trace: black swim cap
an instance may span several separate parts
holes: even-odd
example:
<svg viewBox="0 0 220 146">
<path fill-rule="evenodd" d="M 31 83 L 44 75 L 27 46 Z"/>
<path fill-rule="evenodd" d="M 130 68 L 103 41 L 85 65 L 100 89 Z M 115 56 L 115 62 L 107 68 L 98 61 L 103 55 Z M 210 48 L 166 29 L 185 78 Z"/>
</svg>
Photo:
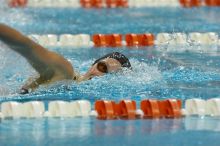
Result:
<svg viewBox="0 0 220 146">
<path fill-rule="evenodd" d="M 120 63 L 122 67 L 131 68 L 131 65 L 127 57 L 124 55 L 118 52 L 112 52 L 114 53 L 110 53 L 96 60 L 93 64 L 93 65 L 104 59 L 108 58 L 112 58 L 115 59 L 120 62 Z"/>
</svg>

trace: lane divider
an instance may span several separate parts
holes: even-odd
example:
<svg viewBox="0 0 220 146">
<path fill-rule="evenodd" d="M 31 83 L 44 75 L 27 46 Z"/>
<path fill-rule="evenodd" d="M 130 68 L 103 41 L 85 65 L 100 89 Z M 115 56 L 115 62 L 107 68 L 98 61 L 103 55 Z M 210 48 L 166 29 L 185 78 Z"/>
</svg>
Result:
<svg viewBox="0 0 220 146">
<path fill-rule="evenodd" d="M 201 4 L 203 4 L 201 0 L 179 0 L 180 4 L 184 7 L 199 7 L 203 5 Z"/>
<path fill-rule="evenodd" d="M 67 102 L 63 101 L 54 101 L 49 103 L 49 107 L 48 109 L 47 116 L 52 117 L 67 117 L 84 116 L 88 116 L 90 114 L 91 110 L 91 103 L 88 101 L 84 100 L 80 100 L 78 101 Z"/>
<path fill-rule="evenodd" d="M 104 47 L 110 47 L 115 48 L 124 47 L 133 48 L 153 46 L 171 46 L 166 50 L 158 50 L 163 51 L 203 51 L 208 52 L 219 51 L 220 40 L 218 34 L 214 32 L 198 33 L 200 32 L 191 32 L 187 34 L 185 33 L 175 32 L 177 33 L 159 33 L 155 35 L 151 33 L 135 34 L 124 34 L 126 35 L 118 34 L 95 34 L 90 36 L 89 34 L 79 34 L 75 35 L 71 34 L 63 34 L 59 35 L 51 34 L 39 35 L 35 34 L 29 35 L 30 38 L 37 42 L 46 47 L 70 47 L 74 48 L 83 47 L 97 47 L 95 48 Z M 178 45 L 185 46 L 201 46 L 199 45 L 211 46 L 208 50 L 204 47 L 199 47 L 195 48 L 189 47 L 182 47 L 179 49 L 175 46 L 180 46 Z"/>
<path fill-rule="evenodd" d="M 214 6 L 214 7 L 218 6 L 219 8 L 220 4 L 220 0 L 205 0 L 205 4 L 208 6 Z"/>
<path fill-rule="evenodd" d="M 168 99 L 164 100 L 148 99 L 142 100 L 140 103 L 140 109 L 138 109 L 135 100 L 122 100 L 118 102 L 107 100 L 97 100 L 94 105 L 94 110 L 92 110 L 92 106 L 90 102 L 86 100 L 81 100 L 66 102 L 68 101 L 52 101 L 48 103 L 48 109 L 45 108 L 46 106 L 44 102 L 36 101 L 27 102 L 23 103 L 15 102 L 5 102 L 1 103 L 0 118 L 32 118 L 55 117 L 75 117 L 94 116 L 101 120 L 107 120 L 124 119 L 128 120 L 141 119 L 147 119 L 170 118 L 180 118 L 184 116 L 211 116 L 213 117 L 220 116 L 220 98 L 214 98 L 206 100 L 196 98 L 192 99 L 185 100 L 185 108 L 182 107 L 182 101 L 178 99 Z"/>
<path fill-rule="evenodd" d="M 180 7 L 180 6 L 189 8 L 194 7 L 208 6 L 209 7 L 219 7 L 220 5 L 220 0 L 9 0 L 9 6 L 12 7 L 26 7 L 24 6 L 31 7 L 71 7 L 80 8 L 78 7 L 87 8 L 122 8 L 133 7 L 137 8 L 142 7 L 164 7 L 162 6 L 169 7 Z"/>
<path fill-rule="evenodd" d="M 125 37 L 126 42 L 127 46 L 131 47 L 136 46 L 153 46 L 154 44 L 154 38 L 155 38 L 153 34 L 146 33 L 148 34 L 126 34 Z"/>
<path fill-rule="evenodd" d="M 91 47 L 93 46 L 93 42 L 91 42 L 90 37 L 90 35 L 86 34 L 79 34 L 75 35 L 71 34 L 64 34 L 57 36 L 59 35 L 53 34 L 47 34 L 43 35 L 31 34 L 32 35 L 28 35 L 28 37 L 44 46 L 50 47 L 56 47 L 60 46 L 65 47 Z"/>
<path fill-rule="evenodd" d="M 10 7 L 26 7 L 26 6 L 28 2 L 28 0 L 9 0 L 8 3 Z"/>
<path fill-rule="evenodd" d="M 95 47 L 122 47 L 122 35 L 120 34 L 94 34 L 92 38 L 93 38 L 93 42 Z"/>
<path fill-rule="evenodd" d="M 187 100 L 185 104 L 186 108 L 186 115 L 196 115 L 203 116 L 207 115 L 216 116 L 220 116 L 220 98 L 212 98 L 214 99 L 210 99 L 206 101 L 207 100 L 197 99 L 191 99 Z"/>
<path fill-rule="evenodd" d="M 86 8 L 101 8 L 105 7 L 110 8 L 127 8 L 128 6 L 128 0 L 80 0 L 81 7 Z"/>
</svg>

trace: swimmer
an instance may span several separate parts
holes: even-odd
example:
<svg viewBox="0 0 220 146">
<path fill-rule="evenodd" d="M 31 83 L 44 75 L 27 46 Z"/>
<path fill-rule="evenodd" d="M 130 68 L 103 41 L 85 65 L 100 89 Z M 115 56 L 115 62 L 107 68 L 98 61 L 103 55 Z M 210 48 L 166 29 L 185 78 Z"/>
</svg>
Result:
<svg viewBox="0 0 220 146">
<path fill-rule="evenodd" d="M 123 68 L 132 69 L 130 62 L 127 57 L 122 54 L 118 52 L 112 52 L 114 53 L 110 53 L 98 59 L 94 62 L 92 66 L 86 74 L 82 76 L 77 80 L 80 82 L 86 80 L 88 80 L 94 77 L 95 76 L 101 76 L 107 73 L 110 73 L 115 72 Z"/>
<path fill-rule="evenodd" d="M 26 94 L 34 90 L 40 86 L 38 85 L 44 85 L 51 84 L 58 81 L 67 80 L 74 80 L 78 82 L 84 81 L 92 78 L 96 76 L 101 76 L 107 73 L 114 72 L 120 70 L 122 67 L 131 68 L 130 62 L 123 54 L 116 52 L 108 54 L 100 59 L 96 60 L 92 66 L 86 74 L 81 76 L 77 74 L 72 66 L 73 65 L 62 56 L 54 52 L 52 52 L 43 47 L 22 34 L 14 29 L 6 25 L 0 23 L 0 40 L 9 46 L 9 48 L 22 55 L 39 74 L 39 77 L 35 79 L 29 83 L 25 84 L 21 89 L 20 94 Z"/>
</svg>

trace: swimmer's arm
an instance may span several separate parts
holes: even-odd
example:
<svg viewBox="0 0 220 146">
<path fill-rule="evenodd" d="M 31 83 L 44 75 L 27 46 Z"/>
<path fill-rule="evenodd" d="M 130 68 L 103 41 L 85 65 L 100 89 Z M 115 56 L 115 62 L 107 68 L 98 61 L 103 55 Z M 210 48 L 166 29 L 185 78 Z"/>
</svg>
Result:
<svg viewBox="0 0 220 146">
<path fill-rule="evenodd" d="M 29 53 L 33 53 L 34 50 L 38 49 L 44 52 L 45 50 L 47 53 L 47 50 L 27 37 L 22 34 L 14 29 L 6 25 L 2 24 L 0 24 L 0 40 L 7 44 L 9 47 L 19 53 L 25 57 L 27 57 L 31 54 Z"/>
<path fill-rule="evenodd" d="M 12 28 L 3 24 L 0 24 L 0 40 L 4 42 L 6 44 L 13 50 L 20 54 L 27 59 L 30 64 L 41 74 L 47 66 L 47 61 L 49 57 L 49 54 L 51 54 L 51 52 L 45 49 L 45 48 L 38 44 L 33 41 L 27 37 L 23 35 L 19 32 Z"/>
<path fill-rule="evenodd" d="M 39 85 L 43 84 L 47 84 L 46 83 L 50 81 L 48 79 L 48 81 L 41 77 L 38 78 L 33 80 L 33 78 L 29 80 L 32 80 L 30 81 L 23 86 L 22 87 L 20 93 L 21 94 L 27 94 L 27 93 L 35 91 L 39 86 Z"/>
</svg>

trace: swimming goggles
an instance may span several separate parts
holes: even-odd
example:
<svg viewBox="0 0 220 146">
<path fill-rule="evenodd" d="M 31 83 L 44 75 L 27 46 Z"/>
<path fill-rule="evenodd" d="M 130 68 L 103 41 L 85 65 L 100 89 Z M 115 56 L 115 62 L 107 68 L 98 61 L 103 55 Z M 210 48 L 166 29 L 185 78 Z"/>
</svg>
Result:
<svg viewBox="0 0 220 146">
<path fill-rule="evenodd" d="M 102 61 L 101 61 L 97 63 L 97 70 L 101 72 L 102 73 L 108 73 L 108 68 L 106 63 Z"/>
</svg>

